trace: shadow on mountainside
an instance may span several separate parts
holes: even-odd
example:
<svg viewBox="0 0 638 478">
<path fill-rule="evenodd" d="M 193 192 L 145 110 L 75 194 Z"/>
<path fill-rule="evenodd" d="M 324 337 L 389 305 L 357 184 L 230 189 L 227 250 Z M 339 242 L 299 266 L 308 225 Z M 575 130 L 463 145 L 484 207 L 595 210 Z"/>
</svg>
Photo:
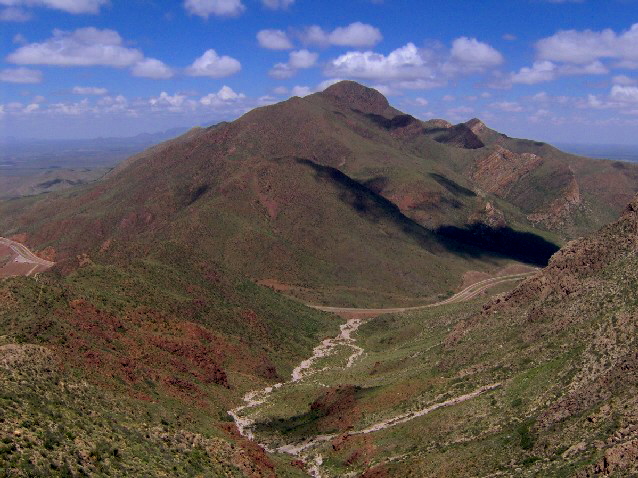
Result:
<svg viewBox="0 0 638 478">
<path fill-rule="evenodd" d="M 396 205 L 370 188 L 349 177 L 338 169 L 318 164 L 308 159 L 296 158 L 297 162 L 313 169 L 317 179 L 329 182 L 338 188 L 340 200 L 352 207 L 360 216 L 373 223 L 384 221 L 390 222 L 422 247 L 433 253 L 446 251 L 465 257 L 482 257 L 487 256 L 508 258 L 540 266 L 546 265 L 549 259 L 560 247 L 533 233 L 521 232 L 508 228 L 492 228 L 481 223 L 471 225 L 463 228 L 452 226 L 444 226 L 432 231 L 426 228 L 404 215 Z"/>
<path fill-rule="evenodd" d="M 557 245 L 533 233 L 517 231 L 508 227 L 493 228 L 482 223 L 475 223 L 462 228 L 454 226 L 443 226 L 434 230 L 444 244 L 449 241 L 451 251 L 457 251 L 459 244 L 478 248 L 484 254 L 493 254 L 542 267 L 546 266 L 552 255 L 560 249 Z"/>
</svg>

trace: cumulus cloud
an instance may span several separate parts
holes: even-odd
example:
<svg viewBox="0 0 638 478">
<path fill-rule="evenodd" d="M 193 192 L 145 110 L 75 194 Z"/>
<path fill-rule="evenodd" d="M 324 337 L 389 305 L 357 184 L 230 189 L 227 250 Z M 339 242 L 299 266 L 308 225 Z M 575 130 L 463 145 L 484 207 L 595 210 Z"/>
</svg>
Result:
<svg viewBox="0 0 638 478">
<path fill-rule="evenodd" d="M 31 84 L 40 83 L 42 80 L 42 75 L 41 71 L 24 68 L 11 68 L 0 71 L 0 81 L 12 83 L 27 84 Z"/>
<path fill-rule="evenodd" d="M 143 59 L 141 51 L 123 46 L 123 40 L 117 32 L 109 29 L 100 30 L 92 27 L 78 29 L 72 32 L 54 29 L 52 38 L 40 43 L 33 43 L 22 46 L 8 56 L 7 60 L 12 63 L 21 64 L 36 64 L 62 66 L 97 66 L 124 67 L 137 63 Z"/>
<path fill-rule="evenodd" d="M 215 78 L 227 77 L 241 71 L 241 63 L 237 60 L 227 55 L 219 56 L 214 49 L 209 49 L 200 57 L 195 60 L 191 66 L 187 69 L 187 73 L 192 76 L 207 76 Z"/>
<path fill-rule="evenodd" d="M 500 65 L 503 61 L 502 55 L 492 47 L 473 38 L 462 37 L 454 40 L 449 50 L 441 48 L 432 49 L 418 48 L 411 42 L 385 55 L 371 51 L 350 51 L 334 59 L 327 64 L 324 73 L 328 76 L 378 81 L 385 87 L 395 91 L 406 89 L 422 90 L 442 86 L 455 76 L 483 72 Z"/>
<path fill-rule="evenodd" d="M 370 47 L 375 45 L 381 41 L 383 37 L 379 29 L 371 25 L 360 22 L 355 22 L 345 27 L 339 27 L 330 32 L 326 32 L 320 26 L 312 26 L 305 29 L 300 35 L 303 42 L 307 44 L 313 44 L 321 46 L 336 45 L 334 46 L 366 47 Z"/>
<path fill-rule="evenodd" d="M 315 91 L 311 88 L 307 86 L 294 86 L 291 91 L 291 95 L 294 96 L 304 97 L 314 92 Z"/>
<path fill-rule="evenodd" d="M 615 85 L 611 87 L 610 97 L 611 99 L 617 101 L 625 103 L 638 103 L 638 87 L 634 86 L 627 86 Z"/>
<path fill-rule="evenodd" d="M 100 99 L 97 103 L 100 113 L 123 113 L 121 112 L 135 113 L 129 107 L 129 103 L 127 99 L 122 95 L 115 96 L 106 96 Z"/>
<path fill-rule="evenodd" d="M 523 67 L 518 72 L 511 75 L 511 82 L 531 85 L 543 82 L 555 80 L 557 67 L 552 61 L 541 61 L 540 62 L 536 62 L 530 67 Z"/>
<path fill-rule="evenodd" d="M 370 51 L 362 52 L 352 51 L 344 54 L 331 61 L 326 68 L 326 75 L 340 77 L 382 80 L 401 79 L 410 79 L 429 78 L 435 76 L 432 66 L 427 64 L 421 53 L 413 43 L 409 43 L 397 49 L 386 55 Z"/>
<path fill-rule="evenodd" d="M 83 100 L 79 102 L 69 103 L 56 103 L 50 104 L 45 112 L 53 115 L 77 116 L 96 111 L 96 108 L 92 107 L 87 99 L 83 99 Z"/>
<path fill-rule="evenodd" d="M 23 6 L 26 7 L 45 7 L 59 10 L 74 14 L 82 14 L 89 13 L 93 14 L 98 13 L 101 7 L 108 4 L 109 0 L 0 0 L 0 5 L 15 7 Z"/>
<path fill-rule="evenodd" d="M 147 58 L 135 64 L 132 69 L 132 74 L 135 76 L 156 79 L 165 79 L 173 77 L 173 70 L 159 60 L 151 58 Z"/>
<path fill-rule="evenodd" d="M 76 86 L 71 90 L 73 94 L 84 95 L 105 95 L 109 92 L 106 88 L 100 87 L 86 87 Z"/>
<path fill-rule="evenodd" d="M 25 22 L 31 20 L 31 15 L 26 11 L 19 8 L 11 7 L 0 10 L 0 21 L 5 22 Z"/>
<path fill-rule="evenodd" d="M 460 37 L 453 41 L 449 59 L 444 68 L 452 72 L 456 71 L 467 72 L 479 72 L 489 68 L 497 66 L 503 63 L 503 56 L 496 49 L 485 43 L 481 42 L 474 38 Z"/>
<path fill-rule="evenodd" d="M 526 84 L 531 85 L 554 80 L 560 76 L 573 75 L 597 75 L 610 73 L 608 68 L 599 61 L 594 61 L 588 64 L 581 65 L 577 64 L 565 64 L 559 65 L 550 61 L 545 60 L 536 62 L 530 67 L 523 67 L 517 72 L 511 74 L 509 80 L 513 84 Z"/>
<path fill-rule="evenodd" d="M 316 63 L 318 58 L 318 54 L 309 51 L 303 48 L 302 50 L 290 52 L 289 57 L 289 61 L 286 63 L 278 63 L 269 71 L 269 75 L 275 78 L 280 79 L 290 78 L 296 74 L 299 69 L 305 69 L 313 67 Z"/>
<path fill-rule="evenodd" d="M 293 4 L 294 4 L 295 0 L 261 0 L 263 5 L 268 8 L 275 10 L 280 9 L 286 9 Z"/>
<path fill-rule="evenodd" d="M 199 16 L 206 19 L 211 15 L 220 16 L 239 16 L 244 12 L 245 8 L 241 0 L 184 0 L 184 8 L 191 14 Z"/>
<path fill-rule="evenodd" d="M 258 32 L 257 37 L 258 42 L 261 47 L 274 50 L 283 50 L 292 49 L 293 47 L 292 43 L 285 32 L 281 30 L 266 29 Z"/>
<path fill-rule="evenodd" d="M 539 59 L 560 62 L 579 64 L 586 64 L 602 59 L 615 59 L 631 64 L 638 61 L 638 23 L 631 25 L 629 30 L 618 33 L 610 29 L 599 31 L 585 30 L 581 31 L 575 30 L 560 31 L 549 37 L 539 40 L 536 44 L 537 55 Z"/>
<path fill-rule="evenodd" d="M 227 86 L 223 86 L 217 93 L 211 93 L 201 98 L 200 101 L 201 104 L 208 107 L 215 107 L 224 106 L 230 103 L 235 103 L 239 101 L 243 100 L 247 97 L 242 93 L 237 93 L 231 88 Z"/>
</svg>

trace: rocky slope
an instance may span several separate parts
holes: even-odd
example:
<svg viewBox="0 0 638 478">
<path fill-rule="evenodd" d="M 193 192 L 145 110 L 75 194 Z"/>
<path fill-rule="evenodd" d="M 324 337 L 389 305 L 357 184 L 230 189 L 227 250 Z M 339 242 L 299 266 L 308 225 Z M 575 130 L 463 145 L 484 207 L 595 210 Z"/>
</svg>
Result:
<svg viewBox="0 0 638 478">
<path fill-rule="evenodd" d="M 636 196 L 618 221 L 585 238 L 570 242 L 552 258 L 549 265 L 511 291 L 469 303 L 371 319 L 353 336 L 362 352 L 351 365 L 346 354 L 336 353 L 303 382 L 281 388 L 254 412 L 257 439 L 289 451 L 299 451 L 307 463 L 318 463 L 319 476 L 406 476 L 423 477 L 490 476 L 553 477 L 636 476 L 638 432 L 638 356 L 636 352 L 638 325 L 638 200 Z"/>
</svg>

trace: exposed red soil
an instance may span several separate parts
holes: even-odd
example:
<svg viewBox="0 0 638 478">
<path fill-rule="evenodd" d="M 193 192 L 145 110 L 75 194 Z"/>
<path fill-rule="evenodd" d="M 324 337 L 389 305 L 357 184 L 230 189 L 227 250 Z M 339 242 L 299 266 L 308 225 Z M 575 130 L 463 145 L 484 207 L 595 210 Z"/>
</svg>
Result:
<svg viewBox="0 0 638 478">
<path fill-rule="evenodd" d="M 383 464 L 379 466 L 375 467 L 365 471 L 359 478 L 392 478 L 388 470 Z"/>
<path fill-rule="evenodd" d="M 312 411 L 319 411 L 322 416 L 317 422 L 317 425 L 320 430 L 332 430 L 334 429 L 345 430 L 353 426 L 358 419 L 360 412 L 356 407 L 357 401 L 357 393 L 360 389 L 358 387 L 350 385 L 339 385 L 341 386 L 332 387 L 319 398 L 312 403 L 310 407 Z"/>
<path fill-rule="evenodd" d="M 233 458 L 233 462 L 250 478 L 274 478 L 277 476 L 275 472 L 275 466 L 266 453 L 263 448 L 253 441 L 247 439 L 240 435 L 235 425 L 230 423 L 220 426 L 233 441 L 236 445 Z"/>
</svg>

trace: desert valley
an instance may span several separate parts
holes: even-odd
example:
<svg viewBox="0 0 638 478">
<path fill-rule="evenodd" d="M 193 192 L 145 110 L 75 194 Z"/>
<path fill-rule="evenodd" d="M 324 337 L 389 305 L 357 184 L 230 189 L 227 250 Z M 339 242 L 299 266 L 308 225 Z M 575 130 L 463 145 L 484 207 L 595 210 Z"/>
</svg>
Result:
<svg viewBox="0 0 638 478">
<path fill-rule="evenodd" d="M 287 63 L 276 63 L 267 76 L 280 82 L 319 67 L 330 80 L 315 88 L 282 87 L 256 102 L 226 86 L 200 99 L 190 86 L 146 100 L 117 96 L 105 87 L 74 87 L 54 94 L 93 96 L 73 105 L 38 98 L 33 107 L 5 101 L 0 110 L 4 130 L 0 158 L 0 477 L 236 477 L 255 478 L 636 477 L 638 470 L 638 166 L 631 145 L 594 145 L 599 135 L 635 130 L 638 81 L 624 71 L 634 69 L 638 24 L 625 31 L 562 30 L 535 42 L 536 62 L 508 75 L 501 70 L 505 55 L 478 39 L 458 36 L 448 51 L 442 44 L 408 45 L 384 55 L 370 51 L 383 40 L 379 29 L 357 21 L 347 27 L 261 30 L 256 37 L 261 49 L 289 54 Z M 43 84 L 41 66 L 51 78 L 56 67 L 85 68 L 117 69 L 143 82 L 215 81 L 241 72 L 238 60 L 209 51 L 180 71 L 148 56 L 113 30 L 68 26 L 39 43 L 16 35 L 4 61 L 13 65 L 0 72 L 6 95 L 28 96 Z M 297 14 L 303 1 L 187 0 L 163 15 L 139 44 L 163 43 L 156 28 L 178 29 L 195 20 L 205 28 Z M 11 27 L 98 14 L 112 22 L 123 6 L 104 0 L 0 1 L 0 20 Z M 614 72 L 610 93 L 576 97 L 532 91 L 536 84 Z M 549 132 L 568 145 L 592 113 L 621 117 L 598 120 L 589 132 L 593 146 L 576 143 L 562 148 L 534 138 L 534 132 Z M 590 18 L 592 0 L 528 7 L 564 10 Z M 410 97 L 439 88 L 462 89 L 466 78 L 482 94 Z M 404 7 L 386 2 L 367 2 L 366 8 L 387 10 L 410 22 Z M 86 139 L 88 132 L 111 121 L 111 130 L 131 133 Z M 449 121 L 424 112 L 461 99 L 464 106 L 447 110 Z M 156 117 L 158 134 L 137 134 L 136 125 Z M 346 47 L 352 50 L 320 65 L 318 53 Z M 551 106 L 577 112 L 580 120 L 566 123 Z M 519 102 L 492 99 L 523 87 Z M 520 38 L 506 32 L 500 40 L 504 52 Z M 532 139 L 519 139 L 508 132 L 529 126 Z M 60 126 L 84 139 L 55 139 Z M 441 18 L 458 14 L 449 6 L 441 6 Z M 196 127 L 175 127 L 186 119 Z M 211 121 L 220 110 L 226 119 Z"/>
</svg>

